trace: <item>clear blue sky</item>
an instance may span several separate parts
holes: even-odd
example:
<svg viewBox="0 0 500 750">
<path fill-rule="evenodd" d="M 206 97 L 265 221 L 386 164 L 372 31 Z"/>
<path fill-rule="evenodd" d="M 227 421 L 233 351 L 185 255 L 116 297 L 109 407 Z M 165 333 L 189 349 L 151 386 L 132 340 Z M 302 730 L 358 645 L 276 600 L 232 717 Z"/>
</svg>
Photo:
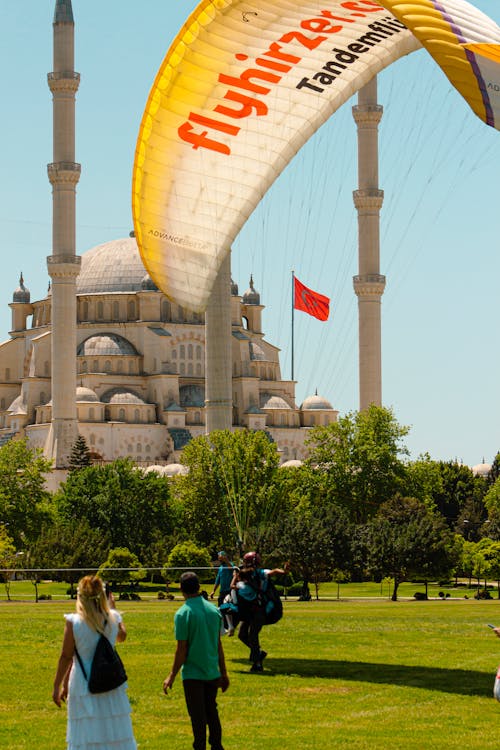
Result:
<svg viewBox="0 0 500 750">
<path fill-rule="evenodd" d="M 388 278 L 382 304 L 383 374 L 383 403 L 393 408 L 398 421 L 411 427 L 407 443 L 414 458 L 427 450 L 434 459 L 459 459 L 470 465 L 491 460 L 500 448 L 499 346 L 500 214 L 498 179 L 500 163 L 500 133 L 480 123 L 423 50 L 402 59 L 379 76 L 379 101 L 385 108 L 380 130 L 380 187 L 386 192 L 381 218 L 381 270 Z M 241 293 L 246 290 L 251 272 L 265 308 L 262 324 L 268 340 L 281 348 L 282 377 L 290 378 L 291 319 L 290 304 L 291 268 L 305 284 L 331 297 L 333 316 L 324 324 L 302 313 L 295 313 L 295 371 L 298 403 L 317 389 L 343 414 L 358 407 L 357 304 L 351 281 L 357 270 L 357 227 L 351 192 L 357 187 L 356 136 L 350 101 L 325 124 L 276 182 L 234 242 L 232 268 Z M 197 3 L 193 0 L 72 0 L 76 26 L 76 70 L 82 75 L 77 100 L 77 161 L 83 164 L 77 199 L 77 250 L 80 254 L 102 242 L 128 235 L 131 228 L 131 172 L 139 123 L 153 78 L 176 32 Z M 3 265 L 0 281 L 0 335 L 6 340 L 11 325 L 8 305 L 22 269 L 33 299 L 45 297 L 48 281 L 45 259 L 51 252 L 51 192 L 45 165 L 52 160 L 52 102 L 45 75 L 52 70 L 52 24 L 54 0 L 3 1 L 0 5 L 2 103 L 0 176 Z M 498 0 L 476 0 L 475 5 L 500 23 Z"/>
</svg>

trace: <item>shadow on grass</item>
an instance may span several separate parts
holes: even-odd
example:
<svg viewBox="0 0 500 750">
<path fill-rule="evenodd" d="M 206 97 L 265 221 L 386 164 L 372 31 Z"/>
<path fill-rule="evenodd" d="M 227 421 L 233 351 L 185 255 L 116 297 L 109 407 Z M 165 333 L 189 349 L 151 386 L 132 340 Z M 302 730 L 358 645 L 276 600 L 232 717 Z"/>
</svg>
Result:
<svg viewBox="0 0 500 750">
<path fill-rule="evenodd" d="M 265 661 L 265 671 L 258 676 L 273 677 L 279 675 L 292 675 L 302 677 L 310 677 L 379 684 L 386 684 L 440 691 L 459 695 L 491 697 L 494 679 L 494 674 L 472 670 L 376 663 L 335 660 L 288 658 L 274 658 L 268 657 Z M 248 665 L 247 660 L 239 659 L 235 662 Z"/>
</svg>

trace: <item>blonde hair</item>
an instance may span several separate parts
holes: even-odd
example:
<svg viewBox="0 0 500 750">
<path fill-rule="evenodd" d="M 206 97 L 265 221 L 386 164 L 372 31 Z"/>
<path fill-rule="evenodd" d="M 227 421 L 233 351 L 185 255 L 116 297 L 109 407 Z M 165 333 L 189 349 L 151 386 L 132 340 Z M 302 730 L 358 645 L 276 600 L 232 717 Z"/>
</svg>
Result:
<svg viewBox="0 0 500 750">
<path fill-rule="evenodd" d="M 77 599 L 76 608 L 77 612 L 91 628 L 100 633 L 104 633 L 105 622 L 110 619 L 111 613 L 103 581 L 97 576 L 89 575 L 84 577 L 79 581 L 77 589 Z"/>
</svg>

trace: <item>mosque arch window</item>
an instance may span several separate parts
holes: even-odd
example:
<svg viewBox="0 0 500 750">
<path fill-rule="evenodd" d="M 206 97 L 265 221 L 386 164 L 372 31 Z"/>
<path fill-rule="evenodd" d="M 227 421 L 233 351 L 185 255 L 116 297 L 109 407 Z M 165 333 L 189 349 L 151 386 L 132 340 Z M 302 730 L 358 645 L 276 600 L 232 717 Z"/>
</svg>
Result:
<svg viewBox="0 0 500 750">
<path fill-rule="evenodd" d="M 188 375 L 193 375 L 193 364 L 190 362 L 189 362 L 187 367 L 187 371 Z"/>
<path fill-rule="evenodd" d="M 200 363 L 197 363 L 196 366 L 196 375 L 201 377 L 202 375 L 202 367 Z"/>
<path fill-rule="evenodd" d="M 164 300 L 162 301 L 161 312 L 161 319 L 164 323 L 171 320 L 171 305 L 169 301 L 168 300 Z"/>
<path fill-rule="evenodd" d="M 110 359 L 105 361 L 104 370 L 106 373 L 110 373 L 112 371 L 112 367 Z"/>
<path fill-rule="evenodd" d="M 104 306 L 102 301 L 99 301 L 97 305 L 97 318 L 99 319 L 103 319 L 104 315 Z"/>
<path fill-rule="evenodd" d="M 84 301 L 82 305 L 82 318 L 85 322 L 89 320 L 89 305 L 88 301 Z"/>
<path fill-rule="evenodd" d="M 260 378 L 263 380 L 267 379 L 266 378 L 266 371 L 264 367 L 262 367 L 260 371 Z"/>
<path fill-rule="evenodd" d="M 172 360 L 176 360 L 177 358 L 177 351 L 178 350 L 174 349 L 172 351 Z"/>
<path fill-rule="evenodd" d="M 180 365 L 180 375 L 185 375 L 185 366 L 184 362 L 181 362 Z"/>
<path fill-rule="evenodd" d="M 201 422 L 201 413 L 198 411 L 197 410 L 194 414 L 194 423 L 196 424 L 200 424 Z"/>
<path fill-rule="evenodd" d="M 191 344 L 189 344 L 187 350 L 188 352 L 187 357 L 188 355 L 188 359 L 193 359 L 193 345 Z"/>
<path fill-rule="evenodd" d="M 151 447 L 148 443 L 145 448 L 146 453 L 150 453 L 151 451 Z"/>
<path fill-rule="evenodd" d="M 134 372 L 134 363 L 131 359 L 129 362 L 129 374 L 133 374 Z"/>
<path fill-rule="evenodd" d="M 112 316 L 114 321 L 118 321 L 120 316 L 119 315 L 119 304 L 118 300 L 113 302 L 112 311 Z"/>
<path fill-rule="evenodd" d="M 196 358 L 197 360 L 201 360 L 202 356 L 202 349 L 200 345 L 197 345 L 196 348 Z"/>
<path fill-rule="evenodd" d="M 180 359 L 185 359 L 185 347 L 186 346 L 182 345 L 180 347 L 180 354 L 179 352 Z"/>
<path fill-rule="evenodd" d="M 286 415 L 284 414 L 282 414 L 280 419 L 281 423 L 281 425 L 285 426 L 286 424 Z"/>
<path fill-rule="evenodd" d="M 273 372 L 271 368 L 268 368 L 268 380 L 273 380 Z"/>
<path fill-rule="evenodd" d="M 137 442 L 136 449 L 137 453 L 142 453 L 142 444 L 138 443 Z"/>
<path fill-rule="evenodd" d="M 122 373 L 123 371 L 123 363 L 120 358 L 117 363 L 117 371 L 118 373 Z"/>
<path fill-rule="evenodd" d="M 131 321 L 135 319 L 136 317 L 136 307 L 135 302 L 134 300 L 130 300 L 129 299 L 127 311 L 128 309 L 128 320 Z"/>
<path fill-rule="evenodd" d="M 81 370 L 83 373 L 87 373 L 88 369 L 87 361 L 85 360 L 84 359 L 81 365 Z"/>
<path fill-rule="evenodd" d="M 95 417 L 95 411 L 93 407 L 90 407 L 89 410 L 89 419 L 90 421 L 94 421 Z"/>
<path fill-rule="evenodd" d="M 125 410 L 124 408 L 120 408 L 119 410 L 119 414 L 118 416 L 120 421 L 125 421 Z"/>
<path fill-rule="evenodd" d="M 138 409 L 135 409 L 134 412 L 134 422 L 136 422 L 137 423 L 141 421 L 140 418 L 140 413 Z"/>
<path fill-rule="evenodd" d="M 99 371 L 98 362 L 97 360 L 94 360 L 92 364 L 92 368 L 94 373 L 96 373 Z"/>
</svg>

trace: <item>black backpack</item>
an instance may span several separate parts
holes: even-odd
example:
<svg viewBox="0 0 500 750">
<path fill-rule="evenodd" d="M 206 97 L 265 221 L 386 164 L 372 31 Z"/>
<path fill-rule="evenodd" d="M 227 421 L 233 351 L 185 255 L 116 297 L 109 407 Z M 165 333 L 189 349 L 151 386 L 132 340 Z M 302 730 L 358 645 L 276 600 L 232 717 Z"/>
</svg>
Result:
<svg viewBox="0 0 500 750">
<path fill-rule="evenodd" d="M 251 601 L 247 600 L 238 594 L 238 607 L 239 619 L 246 622 L 251 622 L 256 611 L 264 611 L 265 617 L 265 624 L 273 624 L 277 622 L 282 618 L 283 612 L 283 608 L 281 599 L 271 579 L 267 577 L 267 585 L 264 591 L 261 586 L 262 580 L 255 574 L 251 580 L 247 582 L 256 592 L 256 598 Z"/>
<path fill-rule="evenodd" d="M 94 694 L 107 692 L 116 688 L 123 684 L 127 679 L 127 675 L 122 661 L 116 650 L 105 635 L 101 634 L 98 641 L 91 666 L 90 674 L 88 678 L 81 659 L 75 645 L 75 653 L 85 678 L 88 682 L 89 691 Z"/>
</svg>

